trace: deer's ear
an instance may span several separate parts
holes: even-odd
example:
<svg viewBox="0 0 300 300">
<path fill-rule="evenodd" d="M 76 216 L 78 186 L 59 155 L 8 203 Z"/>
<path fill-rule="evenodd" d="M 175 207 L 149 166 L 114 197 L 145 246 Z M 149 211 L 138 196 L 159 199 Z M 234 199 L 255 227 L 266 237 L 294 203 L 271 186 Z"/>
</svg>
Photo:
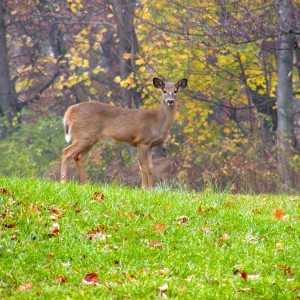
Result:
<svg viewBox="0 0 300 300">
<path fill-rule="evenodd" d="M 179 81 L 175 84 L 175 85 L 177 89 L 178 91 L 179 89 L 179 91 L 184 89 L 187 85 L 188 80 L 187 79 L 183 79 Z"/>
<path fill-rule="evenodd" d="M 161 79 L 157 78 L 153 78 L 153 85 L 157 88 L 159 88 L 163 90 L 165 86 L 165 84 Z"/>
</svg>

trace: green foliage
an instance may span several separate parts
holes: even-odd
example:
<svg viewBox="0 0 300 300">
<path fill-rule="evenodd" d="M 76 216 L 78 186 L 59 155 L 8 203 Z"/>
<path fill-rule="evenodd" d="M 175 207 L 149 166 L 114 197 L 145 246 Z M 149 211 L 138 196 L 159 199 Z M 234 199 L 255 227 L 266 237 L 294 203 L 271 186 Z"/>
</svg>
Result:
<svg viewBox="0 0 300 300">
<path fill-rule="evenodd" d="M 0 178 L 0 234 L 1 248 L 0 291 L 2 299 L 36 299 L 37 295 L 43 299 L 156 299 L 162 298 L 177 299 L 295 299 L 299 296 L 300 286 L 299 264 L 297 259 L 300 245 L 299 216 L 299 196 L 265 195 L 231 195 L 227 193 L 217 193 L 207 190 L 201 193 L 164 189 L 149 191 L 111 186 L 63 184 L 14 178 Z M 96 282 L 84 283 L 86 274 L 97 274 Z"/>
<path fill-rule="evenodd" d="M 1 155 L 0 166 L 0 173 L 3 175 L 8 175 L 15 174 L 20 176 L 33 177 L 41 176 L 48 166 L 49 162 L 60 157 L 62 148 L 65 144 L 61 117 L 50 115 L 48 118 L 42 117 L 35 122 L 31 121 L 21 124 L 19 129 L 9 135 L 4 139 L 0 141 L 0 151 Z"/>
</svg>

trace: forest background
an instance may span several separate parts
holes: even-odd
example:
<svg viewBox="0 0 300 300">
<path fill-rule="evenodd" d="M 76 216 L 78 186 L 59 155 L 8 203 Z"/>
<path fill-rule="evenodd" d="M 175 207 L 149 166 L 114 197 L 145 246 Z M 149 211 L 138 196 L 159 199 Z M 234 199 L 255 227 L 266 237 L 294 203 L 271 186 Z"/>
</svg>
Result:
<svg viewBox="0 0 300 300">
<path fill-rule="evenodd" d="M 152 86 L 152 77 L 158 77 L 172 81 L 188 78 L 189 82 L 188 89 L 180 95 L 178 102 L 179 107 L 175 122 L 167 139 L 155 152 L 155 158 L 166 157 L 172 162 L 172 178 L 194 189 L 200 189 L 211 184 L 220 188 L 228 187 L 234 192 L 268 192 L 299 191 L 300 151 L 300 51 L 299 46 L 300 24 L 300 1 L 284 0 L 230 0 L 194 1 L 188 0 L 160 1 L 138 0 L 0 0 L 0 154 L 0 174 L 7 176 L 13 175 L 40 177 L 50 168 L 58 167 L 62 149 L 66 146 L 62 126 L 62 116 L 67 107 L 73 104 L 86 101 L 98 101 L 130 108 L 152 108 L 158 105 L 161 96 Z M 111 168 L 118 170 L 127 169 L 136 164 L 135 153 L 125 147 L 106 146 L 101 144 L 93 150 L 88 159 L 88 172 L 93 181 L 104 181 Z"/>
</svg>

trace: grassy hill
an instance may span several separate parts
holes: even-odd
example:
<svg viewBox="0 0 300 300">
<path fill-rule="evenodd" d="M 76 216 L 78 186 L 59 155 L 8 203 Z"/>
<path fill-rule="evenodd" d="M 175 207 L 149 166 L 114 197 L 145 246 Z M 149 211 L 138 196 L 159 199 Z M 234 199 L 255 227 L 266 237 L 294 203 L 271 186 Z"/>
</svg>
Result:
<svg viewBox="0 0 300 300">
<path fill-rule="evenodd" d="M 149 191 L 114 186 L 96 185 L 63 184 L 39 180 L 0 177 L 0 299 L 210 299 L 296 299 L 300 297 L 299 251 L 300 247 L 300 197 L 284 195 L 234 195 L 227 193 L 215 193 L 208 190 L 198 193 L 160 188 Z"/>
</svg>

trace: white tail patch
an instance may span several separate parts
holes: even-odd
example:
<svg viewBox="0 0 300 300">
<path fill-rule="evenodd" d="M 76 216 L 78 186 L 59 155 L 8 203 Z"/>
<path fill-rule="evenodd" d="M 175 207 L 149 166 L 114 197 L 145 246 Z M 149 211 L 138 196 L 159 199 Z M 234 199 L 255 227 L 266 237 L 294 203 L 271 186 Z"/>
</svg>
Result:
<svg viewBox="0 0 300 300">
<path fill-rule="evenodd" d="M 65 138 L 67 143 L 70 143 L 72 138 L 71 133 L 69 132 L 65 134 Z"/>
<path fill-rule="evenodd" d="M 71 133 L 71 127 L 70 125 L 66 125 L 65 120 L 64 118 L 64 127 L 65 135 L 65 139 L 67 143 L 70 143 L 72 138 Z"/>
</svg>

